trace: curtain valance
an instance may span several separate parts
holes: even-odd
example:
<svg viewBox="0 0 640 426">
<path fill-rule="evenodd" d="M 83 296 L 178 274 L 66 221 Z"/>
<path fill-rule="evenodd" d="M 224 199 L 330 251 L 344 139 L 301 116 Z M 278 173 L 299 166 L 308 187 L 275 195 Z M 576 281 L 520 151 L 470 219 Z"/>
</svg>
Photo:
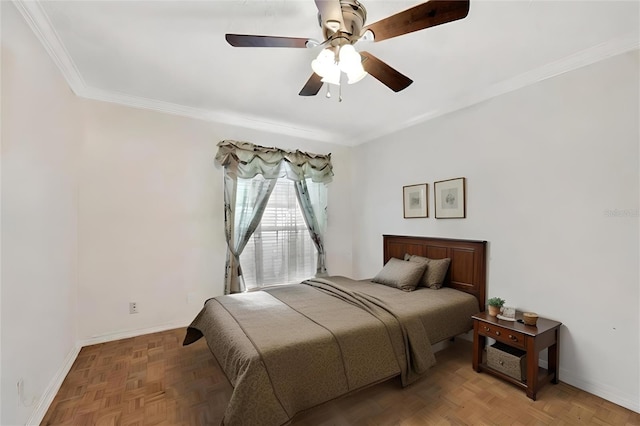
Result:
<svg viewBox="0 0 640 426">
<path fill-rule="evenodd" d="M 224 140 L 218 143 L 218 151 L 215 158 L 216 164 L 223 166 L 232 174 L 239 178 L 250 179 L 259 174 L 263 175 L 265 179 L 273 179 L 281 177 L 286 177 L 294 181 L 298 181 L 310 178 L 315 182 L 327 183 L 332 181 L 333 174 L 331 160 L 331 154 L 323 155 L 315 154 L 299 151 L 289 151 L 277 148 L 257 146 L 251 143 L 228 140 Z"/>
</svg>

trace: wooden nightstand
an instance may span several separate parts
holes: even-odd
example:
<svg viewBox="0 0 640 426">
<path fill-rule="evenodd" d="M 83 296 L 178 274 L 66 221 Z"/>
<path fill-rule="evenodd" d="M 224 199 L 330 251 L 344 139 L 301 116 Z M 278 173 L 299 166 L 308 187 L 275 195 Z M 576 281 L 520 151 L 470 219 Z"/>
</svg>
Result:
<svg viewBox="0 0 640 426">
<path fill-rule="evenodd" d="M 473 369 L 478 372 L 484 371 L 514 384 L 526 390 L 527 396 L 536 401 L 536 395 L 541 386 L 550 381 L 554 384 L 558 383 L 559 355 L 559 328 L 562 323 L 539 317 L 536 326 L 529 326 L 518 322 L 501 320 L 491 316 L 486 311 L 473 316 L 474 324 L 473 355 Z M 482 360 L 487 337 L 525 351 L 527 356 L 526 381 L 520 381 L 490 367 Z M 548 347 L 548 369 L 540 368 L 538 364 L 539 352 Z M 522 313 L 516 313 L 516 319 L 522 319 Z"/>
</svg>

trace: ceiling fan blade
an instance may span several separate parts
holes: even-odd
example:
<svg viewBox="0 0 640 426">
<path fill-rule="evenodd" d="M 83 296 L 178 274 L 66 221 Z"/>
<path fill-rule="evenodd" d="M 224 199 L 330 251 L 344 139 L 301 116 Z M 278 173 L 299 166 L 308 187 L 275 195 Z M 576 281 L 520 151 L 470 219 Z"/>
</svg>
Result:
<svg viewBox="0 0 640 426">
<path fill-rule="evenodd" d="M 237 34 L 226 34 L 225 37 L 229 44 L 235 47 L 274 47 L 297 48 L 305 48 L 310 39 L 304 38 L 279 37 L 275 36 L 248 35 Z"/>
<path fill-rule="evenodd" d="M 314 72 L 299 93 L 300 96 L 315 96 L 320 90 L 323 85 L 322 78 Z"/>
<path fill-rule="evenodd" d="M 442 24 L 461 19 L 467 16 L 469 9 L 469 0 L 431 0 L 376 22 L 363 28 L 361 34 L 363 34 L 368 30 L 372 31 L 376 42 Z"/>
<path fill-rule="evenodd" d="M 339 0 L 314 0 L 322 19 L 322 26 L 328 28 L 331 32 L 335 32 L 339 30 L 346 31 L 346 29 L 342 12 L 342 8 Z"/>
<path fill-rule="evenodd" d="M 361 57 L 363 58 L 362 63 L 363 67 L 368 73 L 395 92 L 399 92 L 412 84 L 413 80 L 412 80 L 399 72 L 368 52 L 360 52 Z"/>
</svg>

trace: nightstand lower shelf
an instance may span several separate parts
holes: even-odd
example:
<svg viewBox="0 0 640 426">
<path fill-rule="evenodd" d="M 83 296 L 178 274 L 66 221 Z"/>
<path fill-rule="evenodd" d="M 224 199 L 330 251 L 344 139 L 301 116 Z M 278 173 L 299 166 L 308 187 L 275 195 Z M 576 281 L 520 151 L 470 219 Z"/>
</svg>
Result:
<svg viewBox="0 0 640 426">
<path fill-rule="evenodd" d="M 479 371 L 488 373 L 505 381 L 509 382 L 526 390 L 528 386 L 526 381 L 521 381 L 516 379 L 490 367 L 484 362 L 478 365 Z M 553 374 L 550 374 L 548 370 L 542 367 L 538 367 L 538 374 L 537 383 L 539 387 L 546 383 L 553 380 Z"/>
</svg>

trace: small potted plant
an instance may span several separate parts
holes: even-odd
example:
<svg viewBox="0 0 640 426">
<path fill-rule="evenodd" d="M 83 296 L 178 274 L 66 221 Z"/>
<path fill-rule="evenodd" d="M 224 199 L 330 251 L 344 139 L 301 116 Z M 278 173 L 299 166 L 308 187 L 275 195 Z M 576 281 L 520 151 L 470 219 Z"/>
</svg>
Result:
<svg viewBox="0 0 640 426">
<path fill-rule="evenodd" d="M 505 302 L 505 300 L 498 297 L 494 297 L 489 299 L 487 303 L 489 307 L 489 315 L 493 316 L 497 316 L 498 315 Z"/>
</svg>

